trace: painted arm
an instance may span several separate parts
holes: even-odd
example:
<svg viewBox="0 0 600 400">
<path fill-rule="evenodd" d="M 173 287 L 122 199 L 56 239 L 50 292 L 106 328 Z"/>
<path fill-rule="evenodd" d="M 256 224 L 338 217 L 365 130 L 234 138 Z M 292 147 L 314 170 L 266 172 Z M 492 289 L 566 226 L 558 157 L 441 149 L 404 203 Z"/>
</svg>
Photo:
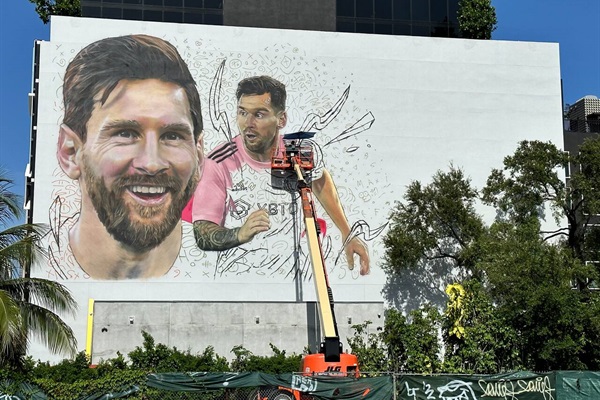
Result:
<svg viewBox="0 0 600 400">
<path fill-rule="evenodd" d="M 227 250 L 248 242 L 257 234 L 265 231 L 270 228 L 270 223 L 268 213 L 264 210 L 257 210 L 252 213 L 241 227 L 235 228 L 225 228 L 213 222 L 205 220 L 199 220 L 194 222 L 194 234 L 197 246 L 202 250 L 211 251 L 220 251 Z"/>
<path fill-rule="evenodd" d="M 231 185 L 229 173 L 211 158 L 205 158 L 202 177 L 195 191 L 192 208 L 192 218 L 194 222 L 194 234 L 197 246 L 202 250 L 211 251 L 219 251 L 231 249 L 251 240 L 257 233 L 268 230 L 270 226 L 268 214 L 265 210 L 258 210 L 251 213 L 241 227 L 233 228 L 223 227 L 228 200 L 226 188 Z"/>
<path fill-rule="evenodd" d="M 319 202 L 323 207 L 325 211 L 342 234 L 342 242 L 346 241 L 351 229 L 344 212 L 334 183 L 332 177 L 325 168 L 321 177 L 312 183 L 312 190 Z M 356 237 L 350 240 L 344 249 L 350 270 L 354 268 L 354 254 L 357 254 L 360 258 L 361 269 L 360 270 L 361 275 L 365 275 L 369 273 L 370 267 L 370 263 L 367 246 L 360 238 Z"/>
</svg>

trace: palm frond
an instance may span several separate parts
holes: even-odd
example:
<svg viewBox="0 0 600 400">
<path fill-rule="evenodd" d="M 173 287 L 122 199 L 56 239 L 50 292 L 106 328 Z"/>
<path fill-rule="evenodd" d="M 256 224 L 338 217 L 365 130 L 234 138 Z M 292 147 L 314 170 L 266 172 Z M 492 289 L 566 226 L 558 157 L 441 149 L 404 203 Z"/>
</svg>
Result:
<svg viewBox="0 0 600 400">
<path fill-rule="evenodd" d="M 21 337 L 23 329 L 22 318 L 18 304 L 15 302 L 10 293 L 0 289 L 0 354 L 8 354 L 13 342 Z"/>
<path fill-rule="evenodd" d="M 7 178 L 4 170 L 0 167 L 0 252 L 0 367 L 22 365 L 32 335 L 45 344 L 52 353 L 56 353 L 74 355 L 76 350 L 76 340 L 72 330 L 58 315 L 69 314 L 74 315 L 76 311 L 76 303 L 67 288 L 57 282 L 38 278 L 22 278 L 18 272 L 46 258 L 47 254 L 41 240 L 47 232 L 47 226 L 39 224 L 23 224 L 5 228 L 7 223 L 19 218 L 22 214 L 19 204 L 21 198 L 10 191 L 13 181 Z"/>
<path fill-rule="evenodd" d="M 61 314 L 65 314 L 75 315 L 76 303 L 69 290 L 58 282 L 39 278 L 19 278 L 15 279 L 0 281 L 0 289 L 5 291 L 13 296 L 17 303 L 28 302 L 46 308 L 51 311 Z"/>
<path fill-rule="evenodd" d="M 22 303 L 20 306 L 24 324 L 30 334 L 43 343 L 52 353 L 59 354 L 65 354 L 69 356 L 74 356 L 77 349 L 77 341 L 71 328 L 55 313 L 43 307 L 30 303 Z"/>
<path fill-rule="evenodd" d="M 0 225 L 4 226 L 6 224 L 21 217 L 22 211 L 20 207 L 21 197 L 10 191 L 15 181 L 7 177 L 7 173 L 4 168 L 0 168 Z"/>
<path fill-rule="evenodd" d="M 40 224 L 24 224 L 5 229 L 0 232 L 0 279 L 10 279 L 15 277 L 16 271 L 21 270 L 24 266 L 32 265 L 46 257 L 46 251 L 42 246 L 40 240 L 47 231 L 47 226 Z"/>
</svg>

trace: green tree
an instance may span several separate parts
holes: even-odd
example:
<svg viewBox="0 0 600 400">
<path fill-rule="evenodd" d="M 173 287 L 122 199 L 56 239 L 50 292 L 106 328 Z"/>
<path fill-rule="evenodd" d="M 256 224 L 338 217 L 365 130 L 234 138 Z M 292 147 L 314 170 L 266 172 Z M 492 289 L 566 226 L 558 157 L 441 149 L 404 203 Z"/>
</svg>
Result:
<svg viewBox="0 0 600 400">
<path fill-rule="evenodd" d="M 90 368 L 90 361 L 88 356 L 83 351 L 78 353 L 72 358 L 63 360 L 56 364 L 52 364 L 49 362 L 39 362 L 35 367 L 31 367 L 31 377 L 36 378 L 47 379 L 51 381 L 60 382 L 70 384 L 80 381 L 95 379 L 98 373 L 98 369 Z"/>
<path fill-rule="evenodd" d="M 446 172 L 439 171 L 434 175 L 430 184 L 424 186 L 418 181 L 411 182 L 404 197 L 405 202 L 397 202 L 391 216 L 390 228 L 384 239 L 386 250 L 384 269 L 390 274 L 399 273 L 402 269 L 415 267 L 424 262 L 430 262 L 438 260 L 445 260 L 466 271 L 471 271 L 475 261 L 476 251 L 473 247 L 484 230 L 482 218 L 475 212 L 475 203 L 478 198 L 478 191 L 473 188 L 461 169 L 450 166 L 450 170 Z"/>
<path fill-rule="evenodd" d="M 28 0 L 36 6 L 36 12 L 44 23 L 49 23 L 51 15 L 76 16 L 81 16 L 81 9 L 80 0 Z"/>
<path fill-rule="evenodd" d="M 232 350 L 236 358 L 231 362 L 231 370 L 235 372 L 262 372 L 272 374 L 291 373 L 300 371 L 302 356 L 298 354 L 286 355 L 286 350 L 281 350 L 271 343 L 269 346 L 273 352 L 273 356 L 259 356 L 255 355 L 250 351 L 239 345 L 234 347 Z"/>
<path fill-rule="evenodd" d="M 492 33 L 496 28 L 497 20 L 495 9 L 491 4 L 491 0 L 460 0 L 458 6 L 458 17 L 459 29 L 463 38 L 474 39 L 491 39 Z"/>
<path fill-rule="evenodd" d="M 521 368 L 518 334 L 498 313 L 490 295 L 479 281 L 471 279 L 464 282 L 464 285 L 458 284 L 449 285 L 446 291 L 449 297 L 448 303 L 443 317 L 442 332 L 445 348 L 443 371 L 449 373 L 474 373 L 487 374 L 520 369 Z"/>
<path fill-rule="evenodd" d="M 578 154 L 573 157 L 570 163 L 571 173 L 567 200 L 564 209 L 570 228 L 568 238 L 568 243 L 576 256 L 584 262 L 600 260 L 600 227 L 593 221 L 600 213 L 600 134 L 594 138 L 587 138 L 580 147 Z"/>
<path fill-rule="evenodd" d="M 540 234 L 539 219 L 532 217 L 527 221 L 517 224 L 504 221 L 495 223 L 491 228 L 489 234 L 482 238 L 482 257 L 479 267 L 486 272 L 491 299 L 497 308 L 496 314 L 516 331 L 521 345 L 519 351 L 522 364 L 525 368 L 533 370 L 569 369 L 584 369 L 597 368 L 599 360 L 590 358 L 588 352 L 597 355 L 600 350 L 598 317 L 598 297 L 572 289 L 572 282 L 577 276 L 593 274 L 589 267 L 574 258 L 568 249 L 560 245 L 544 241 Z"/>
<path fill-rule="evenodd" d="M 504 169 L 494 169 L 491 174 L 483 191 L 483 201 L 494 206 L 503 214 L 502 219 L 516 223 L 523 223 L 532 217 L 545 219 L 545 209 L 550 209 L 558 225 L 566 219 L 566 225 L 553 232 L 541 232 L 546 240 L 558 237 L 564 238 L 568 247 L 580 262 L 597 261 L 600 253 L 600 230 L 593 222 L 594 214 L 600 214 L 600 138 L 586 140 L 579 150 L 579 154 L 570 156 L 549 142 L 533 141 L 522 141 L 513 155 L 504 158 Z M 570 181 L 568 187 L 557 171 L 571 166 Z M 591 282 L 586 276 L 578 280 L 579 289 L 586 289 Z"/>
<path fill-rule="evenodd" d="M 481 194 L 483 202 L 496 208 L 496 221 L 490 226 L 484 225 L 474 206 L 480 196 L 460 170 L 452 167 L 449 172 L 437 172 L 428 186 L 412 181 L 402 202 L 398 202 L 392 213 L 390 228 L 384 240 L 387 252 L 385 270 L 392 281 L 409 271 L 427 272 L 441 259 L 465 273 L 455 277 L 465 285 L 465 298 L 449 307 L 444 317 L 443 329 L 446 348 L 444 370 L 448 372 L 495 372 L 521 367 L 537 370 L 552 369 L 597 369 L 600 361 L 600 297 L 593 289 L 593 282 L 600 282 L 598 264 L 585 262 L 599 259 L 600 233 L 592 223 L 593 214 L 600 214 L 600 139 L 585 141 L 578 154 L 570 156 L 552 144 L 535 141 L 522 141 L 515 153 L 504 158 L 504 169 L 493 169 Z M 391 355 L 390 348 L 397 349 L 391 358 L 403 369 L 406 362 L 406 322 L 398 318 L 394 329 L 384 330 L 390 336 L 382 341 Z M 555 231 L 541 231 L 546 212 L 551 212 L 557 223 L 568 223 Z M 568 186 L 558 171 L 571 165 L 570 181 Z M 473 282 L 463 281 L 469 276 Z"/>
<path fill-rule="evenodd" d="M 145 370 L 149 372 L 173 372 L 177 371 L 182 372 L 194 371 L 213 372 L 221 372 L 229 370 L 227 362 L 225 358 L 220 356 L 214 352 L 214 348 L 209 346 L 200 354 L 193 354 L 188 350 L 184 352 L 179 350 L 175 347 L 170 348 L 164 344 L 160 343 L 156 344 L 154 339 L 150 333 L 142 330 L 143 342 L 142 347 L 138 346 L 132 351 L 128 355 L 131 362 L 131 368 Z"/>
<path fill-rule="evenodd" d="M 0 253 L 0 367 L 21 367 L 31 336 L 40 340 L 54 353 L 74 355 L 76 347 L 76 340 L 70 327 L 61 319 L 60 314 L 75 314 L 76 304 L 68 290 L 57 282 L 37 278 L 21 277 L 22 272 L 44 258 L 45 254 L 39 241 L 45 232 L 44 226 L 33 224 L 24 224 L 8 227 L 6 225 L 21 217 L 20 197 L 10 191 L 13 181 L 7 178 L 4 170 L 0 173 Z"/>
<path fill-rule="evenodd" d="M 395 309 L 388 309 L 381 338 L 383 344 L 386 348 L 389 362 L 389 370 L 396 372 L 427 373 L 440 372 L 440 362 L 439 358 L 440 346 L 438 339 L 438 333 L 441 317 L 435 307 L 426 304 L 419 309 L 412 310 L 407 317 Z"/>
<path fill-rule="evenodd" d="M 441 317 L 437 309 L 430 305 L 425 305 L 410 312 L 408 316 L 404 316 L 400 311 L 392 308 L 386 310 L 383 330 L 379 333 L 369 332 L 370 321 L 353 326 L 354 334 L 348 341 L 353 354 L 357 355 L 361 371 L 366 372 L 390 371 L 398 373 L 402 372 L 417 373 L 431 373 L 440 372 L 441 363 L 439 358 L 440 346 L 438 335 L 441 321 Z"/>
<path fill-rule="evenodd" d="M 531 217 L 545 218 L 545 208 L 547 204 L 558 224 L 564 211 L 567 198 L 565 181 L 559 177 L 558 171 L 567 167 L 569 160 L 569 156 L 550 142 L 532 141 L 522 141 L 513 155 L 507 156 L 503 159 L 504 169 L 493 169 L 483 190 L 483 201 L 497 208 L 502 214 L 501 219 L 513 221 L 519 223 L 526 221 Z"/>
<path fill-rule="evenodd" d="M 365 321 L 364 323 L 351 326 L 353 330 L 353 335 L 347 339 L 350 348 L 353 354 L 357 356 L 359 363 L 360 370 L 363 372 L 379 372 L 388 370 L 388 358 L 379 333 L 370 331 L 371 321 Z"/>
</svg>

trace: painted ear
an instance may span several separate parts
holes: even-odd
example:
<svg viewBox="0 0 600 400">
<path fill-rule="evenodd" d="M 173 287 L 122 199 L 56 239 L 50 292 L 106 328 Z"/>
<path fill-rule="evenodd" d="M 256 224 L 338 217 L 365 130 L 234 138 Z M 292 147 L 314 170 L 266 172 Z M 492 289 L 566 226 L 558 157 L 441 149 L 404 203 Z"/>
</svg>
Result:
<svg viewBox="0 0 600 400">
<path fill-rule="evenodd" d="M 198 160 L 198 165 L 200 177 L 202 176 L 204 165 L 205 156 L 204 155 L 204 132 L 202 131 L 199 136 L 196 143 L 197 156 Z"/>
<path fill-rule="evenodd" d="M 279 117 L 278 122 L 278 128 L 280 128 L 280 129 L 285 127 L 287 123 L 287 114 L 284 110 Z"/>
<path fill-rule="evenodd" d="M 76 180 L 81 176 L 81 170 L 77 157 L 78 152 L 82 147 L 82 142 L 79 136 L 66 125 L 61 123 L 59 134 L 57 153 L 57 158 L 62 170 L 72 179 Z"/>
<path fill-rule="evenodd" d="M 204 131 L 201 131 L 196 141 L 196 145 L 199 157 L 203 157 L 204 153 Z"/>
</svg>

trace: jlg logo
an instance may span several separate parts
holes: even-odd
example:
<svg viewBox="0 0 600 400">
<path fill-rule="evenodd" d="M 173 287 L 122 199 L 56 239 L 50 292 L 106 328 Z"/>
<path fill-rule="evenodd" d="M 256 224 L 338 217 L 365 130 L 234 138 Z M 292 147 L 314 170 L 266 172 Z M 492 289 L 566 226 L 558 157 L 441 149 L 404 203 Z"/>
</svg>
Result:
<svg viewBox="0 0 600 400">
<path fill-rule="evenodd" d="M 341 372 L 341 366 L 335 366 L 337 367 L 330 366 L 328 367 L 327 367 L 325 372 Z"/>
</svg>

